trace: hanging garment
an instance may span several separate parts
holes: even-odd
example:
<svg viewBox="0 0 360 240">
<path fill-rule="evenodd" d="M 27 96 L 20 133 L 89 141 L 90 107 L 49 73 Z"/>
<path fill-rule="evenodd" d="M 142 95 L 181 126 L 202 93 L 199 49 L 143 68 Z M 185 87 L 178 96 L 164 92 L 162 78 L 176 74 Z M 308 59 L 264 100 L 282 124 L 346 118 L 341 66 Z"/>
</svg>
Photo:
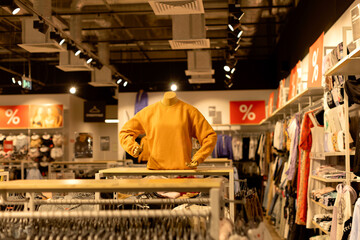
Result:
<svg viewBox="0 0 360 240">
<path fill-rule="evenodd" d="M 147 106 L 148 106 L 148 96 L 147 92 L 141 90 L 137 93 L 135 103 L 135 108 L 134 115 L 138 113 L 141 110 Z"/>
<path fill-rule="evenodd" d="M 135 142 L 136 137 L 141 134 L 146 134 L 148 141 L 149 150 L 150 154 L 147 165 L 148 169 L 191 169 L 185 164 L 191 162 L 192 137 L 198 139 L 201 147 L 193 157 L 192 160 L 201 163 L 209 156 L 215 147 L 217 136 L 211 126 L 200 112 L 194 107 L 180 100 L 176 104 L 168 106 L 160 102 L 160 101 L 145 108 L 139 112 L 123 126 L 119 134 L 119 139 L 122 146 L 127 153 L 133 154 L 135 148 L 139 147 L 139 144 Z"/>
<path fill-rule="evenodd" d="M 254 161 L 255 157 L 255 156 L 257 148 L 258 143 L 257 138 L 258 137 L 252 136 L 250 138 L 249 153 L 249 159 L 253 159 Z"/>
<path fill-rule="evenodd" d="M 360 219 L 360 197 L 356 202 L 354 209 L 352 221 L 351 231 L 350 236 L 350 240 L 356 240 L 360 239 L 360 225 L 359 227 Z"/>
<path fill-rule="evenodd" d="M 298 210 L 296 213 L 296 223 L 300 225 L 306 225 L 307 207 L 307 200 L 308 184 L 310 164 L 310 151 L 312 146 L 312 142 L 311 129 L 314 126 L 309 116 L 314 111 L 310 111 L 305 113 L 302 123 L 300 141 L 299 145 L 301 150 L 301 159 L 299 163 L 298 178 L 298 183 L 297 200 Z"/>
<path fill-rule="evenodd" d="M 352 216 L 351 218 L 352 210 L 352 206 L 355 202 L 357 197 L 357 193 L 352 187 L 348 185 L 338 184 L 336 188 L 337 192 L 337 196 L 335 202 L 333 210 L 333 214 L 331 227 L 330 240 L 347 240 L 350 234 L 351 230 Z"/>
<path fill-rule="evenodd" d="M 311 137 L 312 141 L 311 152 L 314 153 L 324 152 L 324 127 L 319 124 L 317 120 L 314 116 L 313 113 L 308 114 L 308 115 L 313 125 L 314 126 L 310 129 L 311 131 Z M 314 205 L 315 204 L 310 201 L 310 195 L 311 195 L 309 187 L 308 188 L 307 201 L 308 205 L 307 218 L 306 224 L 307 228 L 312 228 L 314 227 L 312 223 L 313 215 L 314 215 L 313 208 L 314 210 Z M 312 186 L 310 188 L 315 189 L 313 188 L 318 188 L 322 185 L 318 182 L 314 182 Z"/>
<path fill-rule="evenodd" d="M 39 170 L 40 169 L 34 168 L 30 168 L 32 169 L 27 169 L 26 175 L 26 179 L 41 179 L 43 178 Z"/>
<path fill-rule="evenodd" d="M 217 138 L 216 149 L 217 157 L 220 158 L 224 158 L 233 159 L 232 140 L 232 139 L 230 136 L 222 134 L 219 134 Z"/>
<path fill-rule="evenodd" d="M 235 137 L 232 137 L 232 144 L 233 156 L 233 160 L 237 161 L 242 159 L 243 157 L 243 150 L 242 152 L 243 144 L 242 137 L 237 136 L 233 136 Z"/>
<path fill-rule="evenodd" d="M 279 122 L 276 122 L 274 133 L 274 138 L 273 145 L 276 149 L 281 150 L 282 150 L 283 142 L 283 122 L 281 121 L 277 121 Z"/>
<path fill-rule="evenodd" d="M 291 140 L 291 146 L 289 154 L 289 168 L 286 173 L 288 175 L 287 178 L 289 181 L 293 180 L 296 169 L 296 165 L 298 156 L 298 152 L 299 136 L 300 132 L 299 121 L 300 116 L 297 113 L 289 125 L 288 130 L 289 136 Z"/>
</svg>

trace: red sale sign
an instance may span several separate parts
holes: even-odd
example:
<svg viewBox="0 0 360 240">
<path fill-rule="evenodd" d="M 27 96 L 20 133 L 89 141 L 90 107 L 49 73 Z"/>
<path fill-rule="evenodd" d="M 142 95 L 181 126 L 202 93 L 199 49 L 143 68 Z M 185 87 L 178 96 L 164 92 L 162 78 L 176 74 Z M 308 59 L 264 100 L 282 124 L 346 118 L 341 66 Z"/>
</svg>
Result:
<svg viewBox="0 0 360 240">
<path fill-rule="evenodd" d="M 265 117 L 265 101 L 230 101 L 230 123 L 233 124 L 256 124 L 261 122 Z"/>
<path fill-rule="evenodd" d="M 3 148 L 4 152 L 6 152 L 13 151 L 14 147 L 13 145 L 13 141 L 12 140 L 8 141 L 10 140 L 5 140 L 3 143 Z"/>
<path fill-rule="evenodd" d="M 323 47 L 324 33 L 321 34 L 321 35 L 316 41 L 309 49 L 309 56 L 308 79 L 307 86 L 308 88 L 313 87 L 321 87 L 322 77 L 322 71 L 323 51 Z"/>
<path fill-rule="evenodd" d="M 0 106 L 0 129 L 25 128 L 29 128 L 29 107 L 26 105 L 20 105 L 18 106 Z"/>
<path fill-rule="evenodd" d="M 274 92 L 272 92 L 269 97 L 268 108 L 268 115 L 266 116 L 270 117 L 271 116 L 273 111 L 274 97 Z"/>
<path fill-rule="evenodd" d="M 296 94 L 297 78 L 297 66 L 295 66 L 291 71 L 290 75 L 290 79 L 289 90 L 288 100 L 292 99 Z"/>
</svg>

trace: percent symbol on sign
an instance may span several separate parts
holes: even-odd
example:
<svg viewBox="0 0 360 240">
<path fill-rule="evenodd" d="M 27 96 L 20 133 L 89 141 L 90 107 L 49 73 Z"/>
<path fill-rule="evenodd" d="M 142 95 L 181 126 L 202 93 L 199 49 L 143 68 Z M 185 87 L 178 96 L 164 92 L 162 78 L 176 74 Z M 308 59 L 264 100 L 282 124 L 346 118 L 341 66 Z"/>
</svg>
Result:
<svg viewBox="0 0 360 240">
<path fill-rule="evenodd" d="M 312 65 L 314 69 L 312 77 L 312 83 L 316 82 L 318 77 L 319 67 L 317 63 L 318 54 L 319 52 L 319 48 L 317 48 L 316 51 L 314 51 L 312 58 Z"/>
<path fill-rule="evenodd" d="M 14 111 L 11 109 L 7 109 L 5 112 L 5 116 L 9 118 L 8 122 L 7 120 L 7 124 L 8 124 L 12 123 L 16 125 L 20 123 L 20 117 L 16 116 L 16 115 L 18 111 L 18 109 L 14 109 L 16 110 Z"/>
<path fill-rule="evenodd" d="M 239 110 L 241 113 L 245 113 L 242 119 L 242 120 L 246 120 L 244 119 L 248 118 L 248 120 L 254 120 L 256 118 L 256 114 L 253 112 L 251 112 L 251 110 L 253 106 L 252 104 L 248 106 L 244 104 L 242 104 L 241 106 L 240 104 Z"/>
</svg>

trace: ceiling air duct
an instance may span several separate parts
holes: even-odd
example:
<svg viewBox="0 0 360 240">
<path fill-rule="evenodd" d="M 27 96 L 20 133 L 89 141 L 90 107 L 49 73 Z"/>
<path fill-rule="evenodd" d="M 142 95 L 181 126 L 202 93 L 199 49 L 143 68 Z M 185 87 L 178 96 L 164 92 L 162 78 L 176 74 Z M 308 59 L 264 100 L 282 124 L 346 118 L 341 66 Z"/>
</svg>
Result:
<svg viewBox="0 0 360 240">
<path fill-rule="evenodd" d="M 202 0 L 151 0 L 153 1 L 149 1 L 149 3 L 153 10 L 156 16 L 157 15 L 174 15 L 195 14 L 200 14 L 204 13 L 204 9 Z"/>
<path fill-rule="evenodd" d="M 31 17 L 22 19 L 22 42 L 24 43 L 18 45 L 27 51 L 33 53 L 49 53 L 67 51 L 62 47 L 55 41 L 50 38 L 50 28 L 44 23 L 36 17 Z M 45 18 L 49 20 L 51 19 L 51 0 L 35 0 L 33 3 L 33 8 L 37 11 Z M 41 28 L 36 25 L 41 25 Z"/>
<path fill-rule="evenodd" d="M 172 49 L 195 49 L 210 48 L 210 40 L 206 38 L 205 23 L 205 19 L 204 14 L 195 14 L 197 15 L 191 14 L 193 15 L 178 15 L 172 16 L 173 34 L 173 40 L 169 40 Z"/>
<path fill-rule="evenodd" d="M 189 84 L 194 84 L 215 83 L 215 80 L 211 77 L 214 73 L 214 70 L 212 69 L 211 54 L 209 50 L 196 50 L 192 51 L 188 51 L 188 70 L 184 71 L 187 76 L 191 76 L 190 80 L 189 78 Z"/>
</svg>

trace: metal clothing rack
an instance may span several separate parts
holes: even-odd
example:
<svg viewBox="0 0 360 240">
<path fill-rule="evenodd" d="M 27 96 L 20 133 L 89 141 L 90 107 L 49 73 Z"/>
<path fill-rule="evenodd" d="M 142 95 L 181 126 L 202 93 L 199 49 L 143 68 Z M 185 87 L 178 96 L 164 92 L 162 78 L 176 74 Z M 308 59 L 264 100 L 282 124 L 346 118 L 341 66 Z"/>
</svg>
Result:
<svg viewBox="0 0 360 240">
<path fill-rule="evenodd" d="M 229 176 L 228 194 L 229 192 L 229 200 L 235 200 L 234 185 L 234 171 L 233 167 L 203 167 L 199 166 L 197 169 L 187 170 L 150 170 L 146 168 L 131 168 L 127 167 L 104 169 L 99 171 L 99 173 L 95 175 L 95 179 L 100 179 L 106 177 L 112 177 L 119 176 L 117 177 L 140 176 L 147 176 L 151 175 L 164 176 L 193 176 L 197 175 L 208 176 Z M 235 204 L 232 202 L 229 203 L 230 212 L 230 216 L 233 221 L 235 218 Z M 97 200 L 99 197 L 97 194 Z"/>
<path fill-rule="evenodd" d="M 19 180 L 7 182 L 0 182 L 0 205 L 23 204 L 24 206 L 23 211 L 4 211 L 0 212 L 0 219 L 52 219 L 75 218 L 149 218 L 174 217 L 206 217 L 209 219 L 208 224 L 210 234 L 213 239 L 219 239 L 219 225 L 222 214 L 221 209 L 224 203 L 222 196 L 223 190 L 223 184 L 221 179 L 120 179 L 118 180 Z M 210 197 L 206 199 L 173 199 L 109 200 L 90 199 L 84 200 L 35 200 L 35 193 L 42 192 L 61 192 L 65 193 L 74 192 L 141 192 L 150 192 L 157 191 L 183 191 L 196 192 L 200 191 L 209 193 Z M 132 204 L 141 203 L 209 203 L 211 209 L 202 209 L 196 210 L 186 209 L 174 211 L 172 210 L 120 210 L 82 211 L 65 211 L 43 212 L 36 211 L 36 204 L 67 204 L 113 204 L 128 203 Z M 13 201 L 8 201 L 8 193 L 26 193 L 27 198 L 25 200 Z"/>
</svg>

